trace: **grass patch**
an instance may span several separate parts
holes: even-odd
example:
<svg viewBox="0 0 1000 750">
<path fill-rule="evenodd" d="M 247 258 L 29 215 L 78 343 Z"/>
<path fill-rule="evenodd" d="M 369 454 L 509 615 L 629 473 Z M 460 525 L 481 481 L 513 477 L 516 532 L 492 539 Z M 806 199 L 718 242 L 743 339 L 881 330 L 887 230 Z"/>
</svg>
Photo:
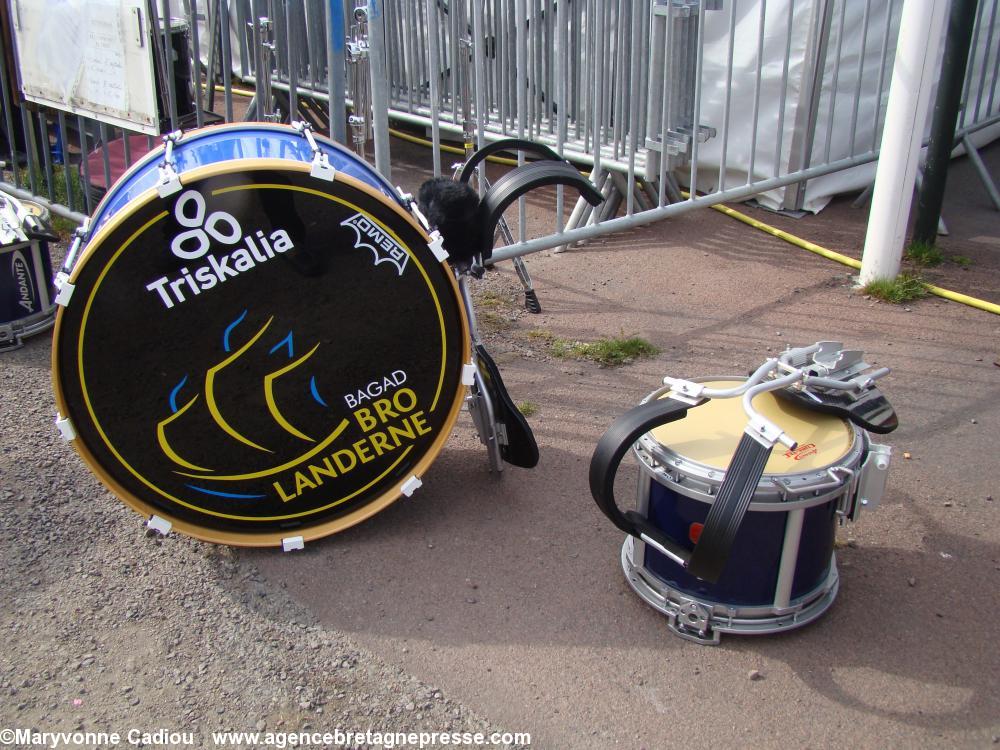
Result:
<svg viewBox="0 0 1000 750">
<path fill-rule="evenodd" d="M 603 338 L 593 342 L 573 341 L 551 337 L 548 342 L 551 353 L 560 358 L 589 360 L 606 367 L 621 366 L 632 362 L 640 357 L 658 354 L 660 350 L 640 337 L 627 337 Z"/>
<path fill-rule="evenodd" d="M 509 306 L 509 302 L 502 296 L 493 291 L 486 290 L 476 295 L 475 300 L 478 307 L 494 310 Z"/>
<path fill-rule="evenodd" d="M 542 342 L 552 342 L 556 337 L 550 332 L 538 329 L 532 329 L 526 334 L 529 339 Z"/>
<path fill-rule="evenodd" d="M 491 309 L 481 309 L 476 311 L 476 319 L 478 327 L 482 332 L 495 334 L 510 330 L 513 326 L 513 321 L 507 316 L 498 313 Z"/>
<path fill-rule="evenodd" d="M 73 209 L 81 213 L 86 213 L 83 187 L 78 170 L 74 168 L 67 169 L 65 165 L 52 165 L 53 177 L 51 186 L 49 185 L 43 168 L 39 167 L 34 170 L 35 183 L 41 195 L 52 202 L 70 207 L 69 195 L 73 196 Z M 65 241 L 79 225 L 72 220 L 51 214 L 51 227 Z M 27 167 L 17 167 L 17 178 L 22 188 L 31 191 L 31 175 Z M 67 189 L 67 173 L 69 178 L 69 188 Z"/>
<path fill-rule="evenodd" d="M 972 260 L 966 256 L 960 255 L 952 255 L 948 257 L 949 261 L 963 268 L 967 268 L 974 264 Z"/>
<path fill-rule="evenodd" d="M 538 406 L 532 402 L 528 401 L 524 401 L 517 405 L 518 409 L 525 418 L 533 417 L 538 411 Z"/>
<path fill-rule="evenodd" d="M 880 300 L 895 304 L 907 302 L 927 296 L 926 284 L 918 275 L 902 272 L 894 279 L 878 279 L 869 283 L 862 289 L 863 293 Z"/>
<path fill-rule="evenodd" d="M 912 262 L 920 266 L 937 266 L 944 262 L 945 257 L 941 250 L 934 244 L 923 242 L 914 242 L 909 245 L 905 252 L 905 257 Z"/>
</svg>

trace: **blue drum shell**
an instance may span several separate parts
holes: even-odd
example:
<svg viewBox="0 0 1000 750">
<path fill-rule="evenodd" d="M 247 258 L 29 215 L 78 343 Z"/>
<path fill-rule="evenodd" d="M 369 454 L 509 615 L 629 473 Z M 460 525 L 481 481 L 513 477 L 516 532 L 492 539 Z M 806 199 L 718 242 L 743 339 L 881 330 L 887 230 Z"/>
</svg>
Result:
<svg viewBox="0 0 1000 750">
<path fill-rule="evenodd" d="M 688 574 L 686 570 L 646 544 L 644 559 L 636 562 L 667 585 L 696 599 L 738 607 L 773 607 L 788 512 L 755 510 L 747 512 L 733 546 L 728 563 L 718 582 L 711 584 Z M 791 594 L 792 602 L 817 590 L 825 584 L 832 565 L 838 498 L 834 498 L 805 510 Z M 689 498 L 651 478 L 648 482 L 648 519 L 673 539 L 690 549 L 695 547 L 689 536 L 692 523 L 704 524 L 711 506 L 705 502 Z"/>
<path fill-rule="evenodd" d="M 207 127 L 185 132 L 173 148 L 172 155 L 176 171 L 181 174 L 203 166 L 236 160 L 281 159 L 309 164 L 314 156 L 306 139 L 289 125 L 266 123 L 234 123 Z M 162 146 L 140 158 L 119 178 L 94 210 L 91 218 L 90 231 L 91 237 L 112 216 L 148 190 L 154 188 L 159 180 L 159 168 L 164 159 L 166 149 Z M 395 202 L 400 203 L 399 195 L 390 183 L 362 158 L 326 137 L 314 135 L 317 145 L 334 169 L 361 181 L 378 190 Z"/>
</svg>

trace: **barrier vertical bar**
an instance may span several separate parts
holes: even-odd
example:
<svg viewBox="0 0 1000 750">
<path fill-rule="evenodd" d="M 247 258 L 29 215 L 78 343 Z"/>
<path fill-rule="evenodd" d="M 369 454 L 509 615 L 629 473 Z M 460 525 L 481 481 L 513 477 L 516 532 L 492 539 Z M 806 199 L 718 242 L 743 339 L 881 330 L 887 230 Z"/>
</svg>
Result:
<svg viewBox="0 0 1000 750">
<path fill-rule="evenodd" d="M 327 4 L 326 22 L 327 32 L 327 70 L 328 108 L 330 124 L 330 135 L 337 142 L 348 147 L 346 98 L 345 93 L 346 68 L 345 51 L 347 32 L 343 0 L 329 0 Z"/>
<path fill-rule="evenodd" d="M 195 110 L 197 127 L 203 127 L 204 121 L 202 102 L 202 85 L 200 67 L 200 43 L 198 25 L 198 9 L 197 0 L 190 0 L 190 25 L 192 45 L 192 57 L 191 61 L 195 90 Z M 208 69 L 208 81 L 211 86 L 212 71 Z"/>
<path fill-rule="evenodd" d="M 893 278 L 898 274 L 913 191 L 919 153 L 940 44 L 940 31 L 948 4 L 947 0 L 904 0 L 883 136 L 862 260 L 860 283 L 864 285 L 876 279 Z"/>
<path fill-rule="evenodd" d="M 527 18 L 526 0 L 515 0 L 515 32 L 516 54 L 515 68 L 517 119 L 518 138 L 525 138 L 525 120 L 527 108 L 527 69 L 527 36 L 526 32 Z M 526 235 L 525 201 L 523 197 L 518 199 L 518 208 L 519 214 L 518 221 L 519 241 L 524 243 Z M 524 152 L 519 150 L 517 158 L 519 166 L 524 164 Z"/>
<path fill-rule="evenodd" d="M 979 89 L 976 101 L 973 122 L 978 122 L 980 117 L 980 109 L 982 105 L 984 97 L 984 90 L 986 83 L 988 64 L 990 53 L 990 48 L 994 37 L 993 33 L 996 27 L 996 21 L 998 10 L 1000 3 L 994 2 L 991 12 L 986 52 L 983 57 L 982 71 L 980 77 Z M 998 54 L 1000 54 L 1000 45 L 998 45 Z M 994 78 L 994 85 L 997 80 Z"/>
<path fill-rule="evenodd" d="M 833 0 L 821 0 L 812 7 L 809 24 L 809 33 L 802 78 L 802 93 L 799 97 L 795 111 L 794 129 L 789 147 L 788 174 L 798 172 L 810 167 L 822 89 L 829 37 L 832 20 Z M 806 182 L 795 182 L 786 189 L 783 204 L 784 208 L 797 211 L 803 206 Z M 783 95 L 787 97 L 787 89 L 783 87 Z"/>
<path fill-rule="evenodd" d="M 488 121 L 488 113 L 486 105 L 486 83 L 485 79 L 486 67 L 484 44 L 485 40 L 482 0 L 472 0 L 473 10 L 473 40 L 472 38 L 475 78 L 475 121 L 477 126 L 476 137 L 476 145 L 479 149 L 485 144 L 485 128 Z M 485 163 L 481 163 L 479 169 L 480 179 L 478 184 L 485 185 Z"/>
<path fill-rule="evenodd" d="M 568 85 L 567 76 L 569 68 L 568 63 L 568 21 L 565 10 L 565 3 L 559 2 L 556 8 L 556 27 L 558 36 L 555 66 L 557 109 L 556 113 L 557 123 L 557 152 L 560 156 L 564 156 L 565 141 L 567 137 L 568 97 L 567 93 Z M 564 214 L 565 210 L 565 188 L 560 184 L 557 188 L 557 203 L 556 207 L 557 221 L 557 233 L 563 233 L 565 226 Z"/>
<path fill-rule="evenodd" d="M 299 50 L 294 35 L 296 15 L 300 5 L 299 0 L 286 0 L 284 7 L 284 20 L 286 43 L 286 52 L 288 83 L 289 109 L 287 114 L 290 122 L 299 119 L 298 98 L 298 64 Z"/>
<path fill-rule="evenodd" d="M 722 134 L 722 140 L 720 148 L 720 162 L 718 188 L 721 192 L 726 189 L 727 156 L 730 120 L 730 113 L 735 37 L 735 2 L 731 2 L 730 6 L 728 31 L 729 37 L 727 53 L 726 80 Z"/>
<path fill-rule="evenodd" d="M 882 108 L 882 95 L 884 88 L 886 70 L 888 58 L 888 48 L 893 16 L 894 0 L 889 0 L 886 15 L 886 21 L 883 35 L 877 91 L 875 102 L 876 103 L 875 124 L 873 131 L 871 150 L 873 152 L 877 150 L 879 145 L 879 136 L 883 129 L 879 127 L 879 121 Z"/>
<path fill-rule="evenodd" d="M 871 0 L 866 0 L 862 23 L 862 29 L 859 46 L 859 67 L 851 118 L 849 154 L 854 155 L 856 148 L 857 122 L 864 77 L 865 58 L 866 54 L 870 13 L 871 9 Z"/>
<path fill-rule="evenodd" d="M 640 124 L 639 105 L 639 96 L 634 94 L 629 97 L 630 102 L 628 156 L 629 154 L 629 165 L 627 183 L 626 215 L 634 214 L 634 207 L 636 186 L 635 165 L 638 148 L 638 141 Z M 642 19 L 640 14 L 633 8 L 631 28 L 630 45 L 631 52 L 630 81 L 637 81 L 640 77 L 639 71 L 642 29 L 640 24 Z"/>
<path fill-rule="evenodd" d="M 430 60 L 428 68 L 429 74 L 431 129 L 433 149 L 433 171 L 435 176 L 441 176 L 440 130 L 439 107 L 439 79 L 441 71 L 440 66 L 439 32 L 438 0 L 426 0 L 426 4 L 428 16 L 428 53 Z"/>
<path fill-rule="evenodd" d="M 754 89 L 753 108 L 751 120 L 752 126 L 748 164 L 748 172 L 747 185 L 753 182 L 756 157 L 760 106 L 764 40 L 765 32 L 766 0 L 760 0 L 760 7 L 758 29 L 758 40 L 756 52 L 756 70 L 754 82 Z"/>
<path fill-rule="evenodd" d="M 388 117 L 388 85 L 386 77 L 386 55 L 384 17 L 382 11 L 382 0 L 368 0 L 368 27 L 370 50 L 369 55 L 372 98 L 372 113 L 376 168 L 386 179 L 391 182 L 391 168 L 389 148 Z"/>
</svg>

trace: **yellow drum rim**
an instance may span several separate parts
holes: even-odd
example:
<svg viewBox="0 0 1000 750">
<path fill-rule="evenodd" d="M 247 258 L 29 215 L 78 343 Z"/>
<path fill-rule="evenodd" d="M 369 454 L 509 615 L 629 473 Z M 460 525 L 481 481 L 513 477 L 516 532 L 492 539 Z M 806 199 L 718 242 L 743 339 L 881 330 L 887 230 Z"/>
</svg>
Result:
<svg viewBox="0 0 1000 750">
<path fill-rule="evenodd" d="M 170 520 L 173 529 L 203 541 L 246 547 L 278 547 L 288 537 L 301 537 L 305 541 L 311 541 L 342 531 L 363 521 L 384 509 L 402 496 L 402 487 L 409 478 L 404 478 L 378 498 L 346 515 L 320 524 L 283 531 L 237 532 L 204 527 L 176 517 L 125 490 L 97 461 L 80 439 L 73 439 L 74 448 L 95 475 L 127 505 L 148 519 L 154 515 Z M 287 170 L 310 173 L 310 163 L 272 158 L 232 160 L 204 166 L 183 173 L 179 176 L 182 185 L 206 178 L 242 171 Z M 136 210 L 159 197 L 155 189 L 149 189 L 131 202 L 132 211 L 127 210 L 127 206 L 110 217 L 87 244 L 71 271 L 69 283 L 75 283 L 80 271 L 109 235 Z M 465 387 L 459 387 L 456 392 L 442 428 L 413 470 L 414 475 L 422 477 L 439 454 L 454 428 L 465 397 Z M 389 207 L 419 232 L 425 242 L 431 242 L 427 231 L 397 203 L 366 183 L 337 171 L 335 179 L 365 193 Z M 59 341 L 63 307 L 57 306 L 51 356 L 53 391 L 60 416 L 71 412 L 61 384 L 61 363 L 55 342 Z M 446 261 L 441 261 L 459 313 L 461 333 L 461 362 L 471 361 L 470 338 L 467 316 L 455 278 Z"/>
</svg>

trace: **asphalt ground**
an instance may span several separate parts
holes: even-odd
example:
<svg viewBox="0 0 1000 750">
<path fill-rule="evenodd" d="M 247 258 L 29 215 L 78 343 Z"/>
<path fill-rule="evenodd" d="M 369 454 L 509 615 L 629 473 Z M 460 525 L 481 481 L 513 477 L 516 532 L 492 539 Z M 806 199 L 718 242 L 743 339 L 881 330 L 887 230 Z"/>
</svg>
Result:
<svg viewBox="0 0 1000 750">
<path fill-rule="evenodd" d="M 376 518 L 294 556 L 246 552 L 324 623 L 350 633 L 367 647 L 513 729 L 530 730 L 538 747 L 675 747 L 706 743 L 743 747 L 986 747 L 1000 735 L 1000 602 L 1000 522 L 996 436 L 1000 427 L 1000 317 L 934 297 L 899 306 L 874 301 L 854 289 L 854 272 L 707 209 L 558 254 L 542 253 L 527 259 L 544 312 L 518 319 L 492 341 L 514 399 L 538 405 L 532 420 L 542 456 L 538 467 L 491 476 L 470 422 L 464 417 L 415 498 L 398 502 Z M 898 411 L 901 428 L 884 439 L 895 451 L 883 506 L 837 531 L 840 593 L 832 609 L 815 624 L 779 636 L 725 636 L 715 648 L 683 641 L 667 631 L 665 619 L 629 590 L 618 560 L 623 535 L 606 521 L 590 498 L 586 472 L 595 443 L 612 420 L 656 387 L 663 375 L 743 374 L 786 346 L 839 339 L 894 371 L 882 387 Z M 955 162 L 944 212 L 951 234 L 939 243 L 945 253 L 971 259 L 921 272 L 943 286 L 1000 302 L 1000 220 L 965 160 Z M 579 341 L 635 333 L 655 344 L 663 353 L 619 369 L 552 358 L 523 334 L 536 329 Z M 755 217 L 859 258 L 868 209 L 854 209 L 848 196 L 819 215 L 796 220 L 748 208 Z M 510 313 L 517 305 L 517 282 L 507 264 L 496 272 L 511 294 Z M 633 495 L 637 471 L 631 467 L 619 478 L 620 498 Z M 422 154 L 398 165 L 396 181 L 415 177 Z M 1000 174 L 1000 147 L 983 152 L 993 174 Z"/>
</svg>

